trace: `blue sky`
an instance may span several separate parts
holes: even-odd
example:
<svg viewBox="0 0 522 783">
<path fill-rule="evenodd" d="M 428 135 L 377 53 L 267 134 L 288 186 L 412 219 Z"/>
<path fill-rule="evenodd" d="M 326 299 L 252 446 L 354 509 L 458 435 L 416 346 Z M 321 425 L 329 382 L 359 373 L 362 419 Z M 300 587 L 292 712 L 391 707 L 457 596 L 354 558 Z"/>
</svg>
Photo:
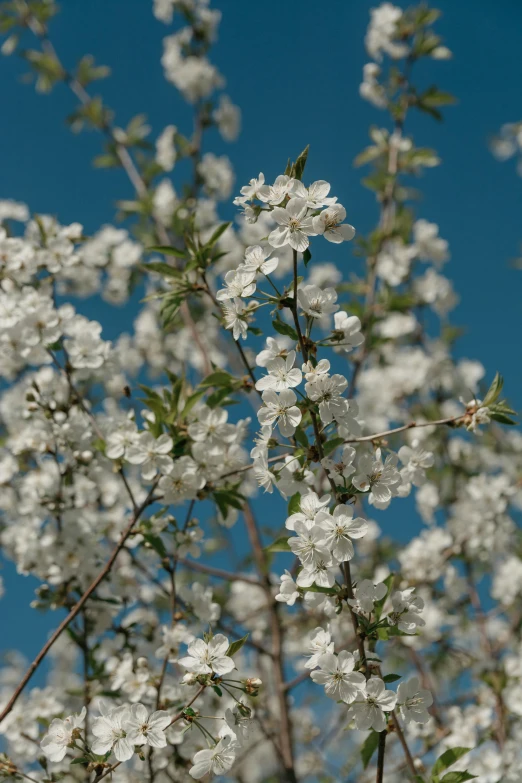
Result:
<svg viewBox="0 0 522 783">
<path fill-rule="evenodd" d="M 446 269 L 462 299 L 451 320 L 467 328 L 458 346 L 458 355 L 482 360 L 490 377 L 500 368 L 506 379 L 506 392 L 515 406 L 522 407 L 520 348 L 522 277 L 507 261 L 518 254 L 522 235 L 522 183 L 512 162 L 500 164 L 489 154 L 487 139 L 502 123 L 522 119 L 522 60 L 519 56 L 522 4 L 517 0 L 443 1 L 436 4 L 444 13 L 436 28 L 454 53 L 452 61 L 429 63 L 419 69 L 418 81 L 426 86 L 434 83 L 458 96 L 459 104 L 445 109 L 446 122 L 439 124 L 426 117 L 415 117 L 407 127 L 420 145 L 436 147 L 444 165 L 428 172 L 418 184 L 423 193 L 418 215 L 439 224 L 441 235 L 449 240 L 452 258 Z M 376 212 L 372 194 L 360 186 L 362 171 L 352 169 L 353 158 L 367 144 L 369 124 L 384 123 L 385 115 L 362 101 L 358 93 L 362 67 L 367 60 L 363 43 L 369 10 L 377 2 L 365 0 L 331 0 L 323 5 L 310 0 L 264 0 L 260 3 L 214 0 L 223 13 L 220 38 L 212 57 L 227 79 L 227 91 L 243 112 L 243 132 L 237 143 L 229 146 L 216 135 L 209 137 L 209 149 L 230 156 L 240 185 L 262 170 L 270 179 L 307 144 L 311 145 L 307 177 L 331 181 L 332 191 L 347 208 L 349 221 L 363 234 L 375 224 Z M 0 197 L 26 201 L 33 211 L 55 214 L 62 223 L 82 221 L 88 234 L 113 219 L 115 201 L 132 195 L 122 172 L 93 170 L 91 160 L 100 150 L 100 137 L 94 133 L 72 134 L 63 120 L 76 105 L 66 88 L 60 86 L 49 97 L 18 81 L 26 66 L 16 57 L 1 59 L 0 102 L 5 108 L 0 128 Z M 188 134 L 192 117 L 172 86 L 165 82 L 160 62 L 161 40 L 170 30 L 152 17 L 150 0 L 62 0 L 62 12 L 52 24 L 52 37 L 64 64 L 69 68 L 86 52 L 113 68 L 111 78 L 94 86 L 116 112 L 116 121 L 124 126 L 136 113 L 146 113 L 155 136 L 170 122 Z M 8 567 L 3 571 L 8 589 L 17 590 L 17 618 L 9 643 L 31 654 L 39 648 L 47 630 L 56 624 L 56 616 L 40 616 L 28 608 L 34 584 L 15 577 Z M 114 336 L 129 325 L 126 315 L 91 304 L 84 311 L 103 321 L 107 336 Z M 5 627 L 7 608 L 13 609 L 13 592 L 0 601 L 0 627 Z M 348 252 L 342 256 L 347 275 L 355 261 Z M 224 216 L 233 216 L 230 207 L 224 207 Z"/>
</svg>

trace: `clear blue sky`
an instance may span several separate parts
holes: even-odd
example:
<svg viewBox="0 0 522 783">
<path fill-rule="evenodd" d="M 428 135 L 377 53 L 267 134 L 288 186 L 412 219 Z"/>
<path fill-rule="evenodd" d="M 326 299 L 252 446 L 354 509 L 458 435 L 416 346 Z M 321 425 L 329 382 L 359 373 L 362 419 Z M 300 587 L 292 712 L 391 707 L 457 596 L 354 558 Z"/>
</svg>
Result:
<svg viewBox="0 0 522 783">
<path fill-rule="evenodd" d="M 436 4 L 444 13 L 436 27 L 454 53 L 452 61 L 431 63 L 422 68 L 418 78 L 427 86 L 433 82 L 458 96 L 459 105 L 445 109 L 446 121 L 441 125 L 426 117 L 415 118 L 408 128 L 421 146 L 435 146 L 444 163 L 418 182 L 424 194 L 418 214 L 440 225 L 441 235 L 449 240 L 452 258 L 446 269 L 462 299 L 452 319 L 468 328 L 458 347 L 459 355 L 482 360 L 489 377 L 499 368 L 506 377 L 506 392 L 515 406 L 522 407 L 520 346 L 522 273 L 509 268 L 508 259 L 518 254 L 522 235 L 522 183 L 512 162 L 498 164 L 487 149 L 487 139 L 504 122 L 522 119 L 522 59 L 519 55 L 522 38 L 522 4 L 517 0 L 443 0 Z M 243 112 L 243 134 L 232 146 L 213 136 L 211 150 L 231 156 L 240 185 L 263 169 L 268 178 L 280 173 L 288 157 L 311 145 L 307 174 L 312 179 L 327 179 L 348 211 L 349 220 L 363 233 L 373 226 L 376 214 L 372 196 L 359 185 L 361 171 L 352 169 L 353 158 L 367 142 L 367 126 L 385 121 L 385 115 L 362 101 L 357 93 L 363 64 L 368 60 L 362 45 L 370 8 L 378 4 L 375 0 L 331 0 L 325 5 L 312 0 L 213 0 L 223 13 L 220 38 L 212 57 L 227 79 L 227 91 Z M 35 94 L 33 87 L 18 83 L 25 65 L 16 57 L 0 59 L 0 103 L 4 108 L 0 131 L 0 197 L 26 201 L 32 210 L 56 214 L 62 223 L 82 221 L 88 234 L 113 219 L 115 201 L 131 194 L 123 173 L 93 170 L 91 160 L 100 150 L 100 137 L 93 133 L 72 135 L 63 121 L 76 104 L 65 88 L 60 86 L 50 96 Z M 147 113 L 155 137 L 169 122 L 189 133 L 191 116 L 171 85 L 165 82 L 160 62 L 162 37 L 170 30 L 152 17 L 150 0 L 62 0 L 62 12 L 52 24 L 52 37 L 64 64 L 70 68 L 82 54 L 93 53 L 98 62 L 112 66 L 112 77 L 96 86 L 123 126 L 136 113 Z M 9 592 L 0 603 L 0 627 L 6 628 L 8 606 L 13 617 L 13 591 L 17 596 L 15 627 L 9 635 L 9 646 L 19 646 L 30 655 L 38 650 L 47 630 L 56 624 L 56 615 L 38 617 L 28 606 L 34 584 L 17 578 L 8 567 L 3 571 Z M 123 328 L 116 310 L 110 319 L 92 303 L 85 312 L 102 320 L 110 337 Z"/>
</svg>

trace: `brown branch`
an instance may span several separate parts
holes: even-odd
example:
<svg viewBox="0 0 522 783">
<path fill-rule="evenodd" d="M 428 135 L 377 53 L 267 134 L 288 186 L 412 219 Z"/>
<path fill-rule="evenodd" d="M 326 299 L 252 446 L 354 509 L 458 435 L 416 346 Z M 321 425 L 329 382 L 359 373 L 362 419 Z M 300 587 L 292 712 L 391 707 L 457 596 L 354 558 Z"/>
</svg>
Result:
<svg viewBox="0 0 522 783">
<path fill-rule="evenodd" d="M 231 572 L 195 561 L 181 557 L 176 557 L 176 561 L 188 568 L 203 573 L 208 574 L 227 581 L 233 581 L 244 582 L 263 587 L 263 582 L 253 576 L 236 573 Z"/>
<path fill-rule="evenodd" d="M 417 422 L 413 421 L 401 426 L 370 435 L 353 438 L 345 440 L 344 443 L 352 443 L 367 442 L 381 439 L 381 438 L 415 428 L 456 424 L 465 418 L 465 414 L 431 421 L 421 422 Z"/>
<path fill-rule="evenodd" d="M 0 724 L 11 711 L 25 687 L 58 638 L 79 613 L 90 597 L 109 573 L 118 555 L 124 546 L 142 512 L 148 507 L 157 483 L 155 481 L 147 496 L 133 515 L 130 522 L 121 534 L 120 539 L 107 562 L 91 584 L 42 648 L 26 672 L 16 689 L 13 695 L 0 715 Z"/>
<path fill-rule="evenodd" d="M 292 737 L 292 730 L 287 690 L 285 689 L 283 655 L 283 632 L 279 612 L 280 605 L 274 600 L 268 570 L 268 565 L 256 521 L 248 503 L 246 503 L 243 510 L 243 514 L 247 531 L 255 562 L 266 594 L 271 626 L 273 669 L 274 678 L 279 707 L 280 728 L 279 741 L 281 755 L 285 771 L 285 777 L 288 783 L 297 783 L 294 760 L 294 753 Z"/>
<path fill-rule="evenodd" d="M 383 783 L 384 777 L 384 772 L 385 750 L 386 744 L 387 728 L 379 733 L 378 752 L 376 783 Z"/>
</svg>

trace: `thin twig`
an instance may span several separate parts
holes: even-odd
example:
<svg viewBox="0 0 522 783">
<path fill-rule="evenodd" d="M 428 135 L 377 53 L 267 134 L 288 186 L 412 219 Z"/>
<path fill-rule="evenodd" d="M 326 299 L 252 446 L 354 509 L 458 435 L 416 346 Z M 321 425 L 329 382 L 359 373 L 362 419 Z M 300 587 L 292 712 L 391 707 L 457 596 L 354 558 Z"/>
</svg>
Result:
<svg viewBox="0 0 522 783">
<path fill-rule="evenodd" d="M 11 711 L 25 687 L 51 648 L 63 632 L 79 613 L 90 597 L 109 573 L 118 555 L 123 548 L 141 514 L 149 504 L 157 483 L 155 481 L 147 496 L 132 517 L 130 522 L 124 530 L 116 547 L 105 565 L 78 601 L 42 648 L 26 672 L 9 701 L 0 715 L 0 724 Z"/>
</svg>

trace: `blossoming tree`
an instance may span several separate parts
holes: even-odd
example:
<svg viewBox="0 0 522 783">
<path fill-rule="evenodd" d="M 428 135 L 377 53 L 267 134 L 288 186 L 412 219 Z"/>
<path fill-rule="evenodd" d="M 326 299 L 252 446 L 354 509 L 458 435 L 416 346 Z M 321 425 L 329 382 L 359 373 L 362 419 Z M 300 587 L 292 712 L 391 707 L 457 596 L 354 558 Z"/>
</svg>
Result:
<svg viewBox="0 0 522 783">
<path fill-rule="evenodd" d="M 77 103 L 70 123 L 98 130 L 105 146 L 96 164 L 124 169 L 132 192 L 120 205 L 126 228 L 106 226 L 87 238 L 80 223 L 65 226 L 16 202 L 0 202 L 1 545 L 20 573 L 40 580 L 33 606 L 56 614 L 55 629 L 31 664 L 14 651 L 6 654 L 0 678 L 0 777 L 44 783 L 103 780 L 167 783 L 217 776 L 240 783 L 366 781 L 518 783 L 522 778 L 521 542 L 513 516 L 521 503 L 522 444 L 498 374 L 486 380 L 481 363 L 453 359 L 458 332 L 447 319 L 458 298 L 442 270 L 450 251 L 434 223 L 416 214 L 408 180 L 439 163 L 436 152 L 416 144 L 408 130 L 409 115 L 420 110 L 437 119 L 452 95 L 414 80 L 418 61 L 452 56 L 436 32 L 438 12 L 423 5 L 404 11 L 386 2 L 371 12 L 361 94 L 381 115 L 356 163 L 372 167 L 363 183 L 376 195 L 375 228 L 365 237 L 357 233 L 330 183 L 306 178 L 307 148 L 270 183 L 260 173 L 236 194 L 237 221 L 221 223 L 216 203 L 231 199 L 234 180 L 230 160 L 206 150 L 207 129 L 216 126 L 227 142 L 237 137 L 241 118 L 209 56 L 221 16 L 206 0 L 153 0 L 154 16 L 176 30 L 164 39 L 164 74 L 195 111 L 191 133 L 169 124 L 151 146 L 142 115 L 122 129 L 89 85 L 109 73 L 88 54 L 69 70 L 52 43 L 53 0 L 13 0 L 0 4 L 3 54 L 23 54 L 41 92 L 65 83 Z M 112 342 L 104 338 L 102 325 L 80 313 L 88 296 L 122 304 L 137 287 L 144 294 L 131 331 Z M 404 546 L 381 534 L 378 519 L 391 515 L 400 526 L 401 502 L 411 494 L 424 528 Z M 365 260 L 365 276 L 342 275 L 332 264 L 316 264 L 315 254 L 350 241 Z M 259 515 L 261 493 L 272 493 L 269 524 Z M 177 181 L 177 160 L 191 161 L 191 180 Z"/>
</svg>

